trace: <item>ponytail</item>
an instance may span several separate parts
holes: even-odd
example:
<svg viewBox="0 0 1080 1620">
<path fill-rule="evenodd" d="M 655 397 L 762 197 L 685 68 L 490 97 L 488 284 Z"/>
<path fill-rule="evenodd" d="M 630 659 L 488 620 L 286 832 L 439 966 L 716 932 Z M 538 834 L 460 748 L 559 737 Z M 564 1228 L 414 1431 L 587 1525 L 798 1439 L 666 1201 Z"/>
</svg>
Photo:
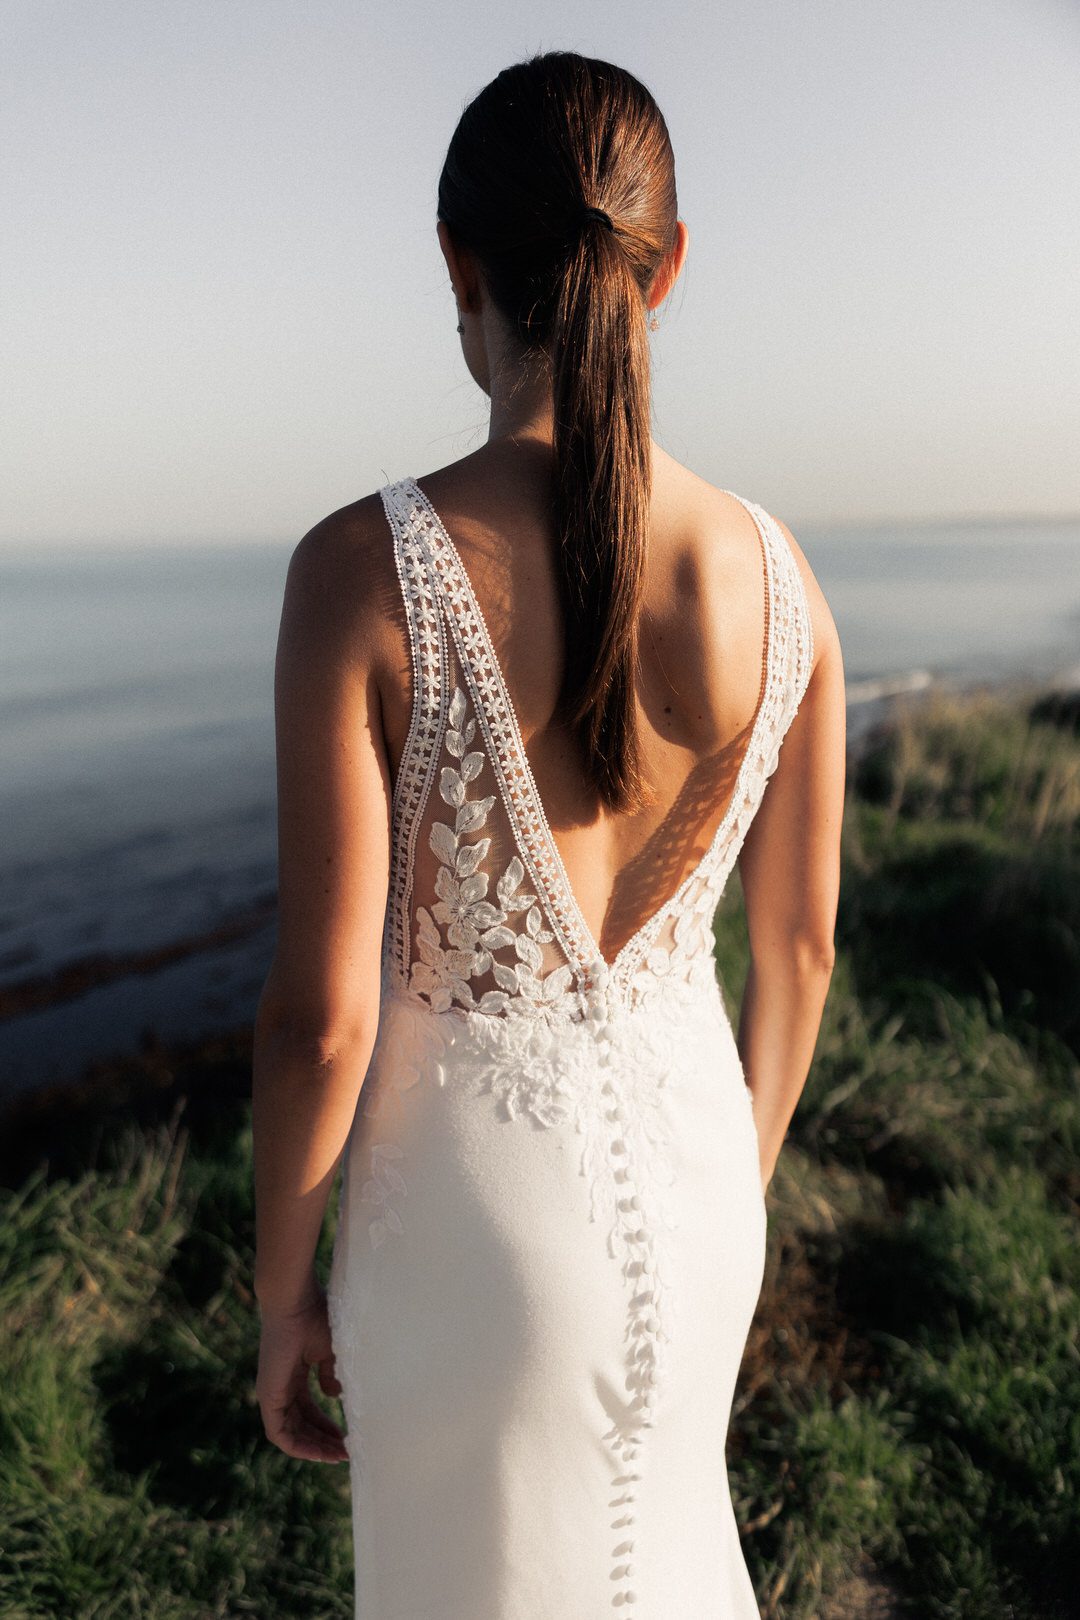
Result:
<svg viewBox="0 0 1080 1620">
<path fill-rule="evenodd" d="M 544 349 L 550 365 L 554 413 L 553 509 L 566 653 L 557 711 L 579 742 L 591 780 L 602 803 L 613 811 L 637 809 L 653 801 L 642 763 L 636 719 L 639 619 L 651 506 L 651 409 L 646 297 L 659 265 L 676 241 L 677 211 L 673 157 L 666 125 L 652 94 L 633 75 L 611 64 L 565 51 L 538 55 L 503 71 L 467 106 L 454 133 L 439 181 L 438 213 L 458 242 L 475 253 L 492 300 L 512 325 L 523 350 Z"/>
<path fill-rule="evenodd" d="M 554 508 L 567 649 L 560 703 L 561 714 L 582 740 L 597 792 L 608 809 L 635 809 L 650 801 L 642 770 L 636 716 L 638 624 L 651 505 L 650 367 L 644 301 L 616 232 L 596 219 L 586 219 L 559 293 L 551 332 L 555 475 Z"/>
</svg>

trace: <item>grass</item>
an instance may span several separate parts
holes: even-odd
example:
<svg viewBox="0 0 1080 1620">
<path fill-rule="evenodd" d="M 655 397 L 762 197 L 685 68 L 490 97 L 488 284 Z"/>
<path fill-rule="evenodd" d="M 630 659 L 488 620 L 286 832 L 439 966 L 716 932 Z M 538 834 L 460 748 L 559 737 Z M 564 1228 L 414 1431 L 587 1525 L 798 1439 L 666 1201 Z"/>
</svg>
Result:
<svg viewBox="0 0 1080 1620">
<path fill-rule="evenodd" d="M 251 1241 L 250 1128 L 237 1109 L 217 1137 L 192 1151 L 192 1133 L 176 1119 L 151 1131 L 122 1130 L 78 1179 L 50 1181 L 40 1169 L 4 1199 L 0 1272 L 9 1279 L 4 1290 L 0 1438 L 0 1614 L 13 1617 L 152 1617 L 163 1620 L 216 1616 L 347 1616 L 351 1552 L 346 1543 L 347 1482 L 343 1471 L 298 1466 L 265 1443 L 252 1394 L 255 1368 L 254 1315 L 248 1286 Z"/>
<path fill-rule="evenodd" d="M 1063 1620 L 1074 1614 L 1080 1578 L 1080 1103 L 1077 1012 L 1080 1001 L 1080 746 L 1072 729 L 1033 704 L 980 693 L 901 711 L 853 772 L 846 810 L 838 964 L 810 1076 L 770 1189 L 770 1248 L 765 1287 L 744 1367 L 741 1402 L 730 1446 L 732 1480 L 763 1615 L 795 1620 L 821 1615 L 915 1615 L 921 1620 Z M 718 923 L 726 983 L 739 989 L 742 924 L 737 898 L 729 897 Z M 862 1601 L 849 1609 L 844 1594 L 855 1583 Z"/>
<path fill-rule="evenodd" d="M 813 1067 L 770 1189 L 767 1275 L 740 1382 L 727 1455 L 744 1544 L 765 1620 L 833 1620 L 910 1615 L 922 1620 L 1067 1620 L 1080 1587 L 1080 1025 L 1079 745 L 1073 716 L 1024 699 L 978 694 L 902 709 L 853 770 L 846 809 L 838 962 Z M 276 1620 L 350 1615 L 352 1583 L 347 1471 L 296 1464 L 265 1443 L 253 1396 L 256 1320 L 249 1288 L 252 1224 L 246 1036 L 180 1053 L 147 1047 L 123 1074 L 68 1104 L 59 1120 L 27 1118 L 7 1153 L 9 1190 L 0 1194 L 0 1614 L 10 1620 L 184 1620 L 247 1615 Z M 745 927 L 736 883 L 717 918 L 717 963 L 735 1003 L 745 971 Z"/>
</svg>

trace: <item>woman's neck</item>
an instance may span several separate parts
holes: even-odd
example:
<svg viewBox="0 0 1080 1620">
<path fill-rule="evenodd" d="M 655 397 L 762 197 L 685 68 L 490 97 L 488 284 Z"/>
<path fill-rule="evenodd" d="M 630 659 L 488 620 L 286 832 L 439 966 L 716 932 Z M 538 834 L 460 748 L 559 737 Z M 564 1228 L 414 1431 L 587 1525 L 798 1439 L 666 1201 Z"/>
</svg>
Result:
<svg viewBox="0 0 1080 1620">
<path fill-rule="evenodd" d="M 522 365 L 519 360 L 494 371 L 491 378 L 488 441 L 508 439 L 528 439 L 552 443 L 554 432 L 553 398 L 550 377 L 542 364 Z"/>
</svg>

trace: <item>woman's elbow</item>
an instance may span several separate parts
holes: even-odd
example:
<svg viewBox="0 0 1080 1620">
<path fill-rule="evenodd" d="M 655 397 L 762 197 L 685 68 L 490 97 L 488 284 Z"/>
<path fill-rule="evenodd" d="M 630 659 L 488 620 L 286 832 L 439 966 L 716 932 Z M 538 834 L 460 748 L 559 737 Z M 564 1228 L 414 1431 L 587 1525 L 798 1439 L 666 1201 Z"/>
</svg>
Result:
<svg viewBox="0 0 1080 1620">
<path fill-rule="evenodd" d="M 834 940 L 828 938 L 792 936 L 780 943 L 775 943 L 766 951 L 752 951 L 752 964 L 756 972 L 770 974 L 781 973 L 785 976 L 808 980 L 829 980 L 835 967 L 836 955 Z"/>
</svg>

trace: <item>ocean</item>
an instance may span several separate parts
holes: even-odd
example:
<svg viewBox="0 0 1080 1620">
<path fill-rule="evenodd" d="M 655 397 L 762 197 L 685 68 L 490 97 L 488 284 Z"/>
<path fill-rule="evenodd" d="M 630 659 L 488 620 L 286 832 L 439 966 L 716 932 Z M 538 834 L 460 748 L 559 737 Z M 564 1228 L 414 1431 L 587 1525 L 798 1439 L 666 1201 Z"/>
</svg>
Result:
<svg viewBox="0 0 1080 1620">
<path fill-rule="evenodd" d="M 241 543 L 189 546 L 150 544 L 143 546 L 0 548 L 0 1101 L 32 1087 L 77 1077 L 89 1060 L 131 1050 L 149 1033 L 168 1041 L 191 1039 L 251 1020 L 273 951 L 276 860 L 272 666 L 290 545 Z M 1080 520 L 795 530 L 831 606 L 845 651 L 851 738 L 857 737 L 893 691 L 940 683 L 1060 678 L 1080 662 Z"/>
</svg>

